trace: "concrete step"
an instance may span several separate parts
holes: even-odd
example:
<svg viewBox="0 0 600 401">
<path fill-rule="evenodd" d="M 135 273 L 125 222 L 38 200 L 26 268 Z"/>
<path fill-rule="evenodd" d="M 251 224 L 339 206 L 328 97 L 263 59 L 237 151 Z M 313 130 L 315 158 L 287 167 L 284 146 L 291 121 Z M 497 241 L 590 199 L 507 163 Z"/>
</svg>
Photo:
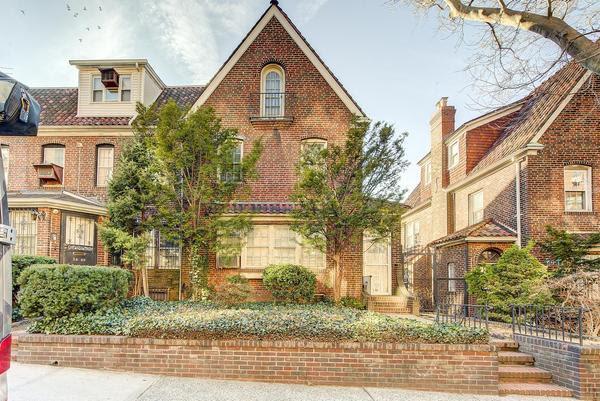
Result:
<svg viewBox="0 0 600 401">
<path fill-rule="evenodd" d="M 517 351 L 519 346 L 517 342 L 512 340 L 507 340 L 493 339 L 491 340 L 490 341 L 490 345 L 493 345 L 497 347 L 498 351 L 511 351 L 515 352 Z"/>
<path fill-rule="evenodd" d="M 498 360 L 501 365 L 533 365 L 534 361 L 533 356 L 521 352 L 507 351 L 498 351 Z"/>
<path fill-rule="evenodd" d="M 531 366 L 521 365 L 501 365 L 499 368 L 499 378 L 501 383 L 551 383 L 552 375 L 551 373 L 545 370 Z"/>
<path fill-rule="evenodd" d="M 571 397 L 572 393 L 569 389 L 554 384 L 544 383 L 499 383 L 499 395 L 523 395 L 536 396 L 559 397 Z"/>
</svg>

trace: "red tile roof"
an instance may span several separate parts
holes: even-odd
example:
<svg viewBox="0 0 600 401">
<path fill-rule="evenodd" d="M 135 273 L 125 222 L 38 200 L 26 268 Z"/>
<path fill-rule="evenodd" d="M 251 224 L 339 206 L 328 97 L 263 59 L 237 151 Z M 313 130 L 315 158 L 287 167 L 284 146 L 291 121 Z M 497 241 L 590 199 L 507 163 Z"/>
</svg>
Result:
<svg viewBox="0 0 600 401">
<path fill-rule="evenodd" d="M 239 202 L 230 204 L 230 213 L 239 213 L 262 214 L 289 214 L 295 207 L 294 203 L 286 202 Z"/>
<path fill-rule="evenodd" d="M 514 231 L 508 227 L 490 218 L 455 232 L 430 243 L 429 246 L 440 245 L 452 241 L 468 238 L 478 237 L 485 238 L 514 237 L 516 240 L 516 235 Z"/>
<path fill-rule="evenodd" d="M 568 64 L 543 83 L 524 99 L 524 104 L 513 120 L 470 173 L 475 173 L 501 160 L 515 151 L 525 147 L 535 136 L 565 98 L 571 94 L 572 90 L 587 71 L 578 64 L 573 62 Z"/>
<path fill-rule="evenodd" d="M 34 97 L 42 107 L 41 120 L 40 126 L 127 126 L 133 116 L 115 117 L 77 117 L 77 104 L 78 92 L 77 88 L 34 88 L 30 90 Z M 195 102 L 202 92 L 204 88 L 203 86 L 178 86 L 174 87 L 168 87 L 164 89 L 157 99 L 155 103 L 159 107 L 165 104 L 171 98 L 176 101 L 180 107 L 186 108 L 190 107 Z"/>
</svg>

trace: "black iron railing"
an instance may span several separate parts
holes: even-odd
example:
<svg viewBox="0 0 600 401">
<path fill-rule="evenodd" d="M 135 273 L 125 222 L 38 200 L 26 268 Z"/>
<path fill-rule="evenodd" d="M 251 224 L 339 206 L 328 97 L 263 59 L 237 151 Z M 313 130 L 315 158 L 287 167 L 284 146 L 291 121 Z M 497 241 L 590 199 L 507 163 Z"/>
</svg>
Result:
<svg viewBox="0 0 600 401">
<path fill-rule="evenodd" d="M 292 119 L 294 110 L 295 101 L 295 97 L 292 93 L 284 92 L 267 92 L 265 93 L 254 93 L 250 95 L 250 108 L 249 112 L 251 120 L 269 120 Z"/>
<path fill-rule="evenodd" d="M 513 333 L 529 336 L 550 339 L 558 341 L 583 344 L 584 335 L 583 330 L 583 320 L 586 309 L 581 307 L 577 308 L 573 307 L 526 305 L 511 305 L 511 313 Z"/>
<path fill-rule="evenodd" d="M 436 307 L 436 323 L 441 324 L 459 324 L 467 327 L 476 328 L 484 328 L 488 329 L 489 323 L 489 312 L 493 309 L 489 306 L 485 305 L 463 304 L 438 304 Z"/>
</svg>

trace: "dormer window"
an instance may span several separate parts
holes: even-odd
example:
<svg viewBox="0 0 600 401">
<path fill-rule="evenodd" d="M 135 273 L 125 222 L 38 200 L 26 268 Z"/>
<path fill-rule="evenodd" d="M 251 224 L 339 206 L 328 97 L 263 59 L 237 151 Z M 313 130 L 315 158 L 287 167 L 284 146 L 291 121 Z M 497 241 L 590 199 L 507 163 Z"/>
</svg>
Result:
<svg viewBox="0 0 600 401">
<path fill-rule="evenodd" d="M 448 145 L 448 168 L 450 169 L 458 165 L 460 160 L 459 153 L 459 140 L 457 139 Z"/>
<path fill-rule="evenodd" d="M 424 177 L 424 181 L 425 185 L 430 185 L 432 180 L 432 177 L 431 162 L 429 161 L 424 164 L 423 169 Z"/>
<path fill-rule="evenodd" d="M 268 118 L 278 118 L 284 116 L 285 92 L 285 77 L 283 69 L 278 64 L 271 64 L 264 67 L 261 76 L 261 94 L 260 98 L 261 104 L 261 117 Z"/>
<path fill-rule="evenodd" d="M 119 81 L 118 87 L 114 87 L 108 88 L 104 86 L 102 75 L 92 76 L 92 102 L 115 102 L 119 101 L 123 102 L 127 102 L 131 101 L 131 75 L 121 75 L 118 77 Z"/>
</svg>

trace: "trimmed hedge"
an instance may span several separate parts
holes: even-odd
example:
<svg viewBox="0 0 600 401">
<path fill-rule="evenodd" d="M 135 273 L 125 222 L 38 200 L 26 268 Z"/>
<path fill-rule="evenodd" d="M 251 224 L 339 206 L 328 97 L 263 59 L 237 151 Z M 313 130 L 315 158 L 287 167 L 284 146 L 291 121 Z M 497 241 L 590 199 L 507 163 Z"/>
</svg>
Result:
<svg viewBox="0 0 600 401">
<path fill-rule="evenodd" d="M 285 302 L 300 303 L 311 302 L 314 297 L 316 286 L 316 278 L 315 274 L 303 266 L 291 264 L 282 264 L 280 265 L 271 265 L 265 268 L 263 272 L 263 283 L 265 288 L 270 291 L 276 300 Z"/>
<path fill-rule="evenodd" d="M 54 264 L 55 260 L 49 257 L 42 256 L 14 255 L 12 255 L 12 298 L 13 320 L 16 321 L 22 319 L 17 295 L 20 289 L 18 282 L 18 279 L 24 269 L 32 265 L 41 264 Z"/>
<path fill-rule="evenodd" d="M 93 314 L 80 314 L 67 318 L 53 321 L 45 320 L 37 322 L 30 327 L 30 331 L 52 334 L 106 334 L 145 337 L 184 339 L 260 339 L 283 340 L 292 339 L 326 341 L 356 341 L 428 343 L 486 343 L 489 335 L 485 329 L 474 329 L 456 325 L 437 325 L 370 312 L 321 304 L 303 305 L 259 304 L 246 304 L 236 308 L 224 309 L 211 302 L 156 302 L 146 298 L 137 298 L 123 302 L 121 306 L 106 311 Z"/>
<path fill-rule="evenodd" d="M 116 306 L 125 299 L 132 276 L 130 272 L 121 268 L 96 266 L 54 265 L 36 265 L 26 268 L 21 274 L 18 281 L 21 287 L 19 294 L 19 301 L 23 315 L 31 318 L 40 317 L 55 319 L 75 315 L 79 313 L 91 313 L 111 308 Z"/>
</svg>

